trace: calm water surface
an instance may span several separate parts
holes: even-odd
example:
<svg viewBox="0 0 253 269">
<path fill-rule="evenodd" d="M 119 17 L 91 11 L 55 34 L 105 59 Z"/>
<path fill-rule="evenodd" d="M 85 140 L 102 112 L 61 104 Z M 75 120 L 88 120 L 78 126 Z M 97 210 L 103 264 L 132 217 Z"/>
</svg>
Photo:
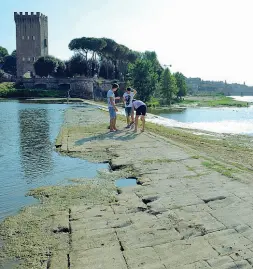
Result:
<svg viewBox="0 0 253 269">
<path fill-rule="evenodd" d="M 0 221 L 7 216 L 14 214 L 22 207 L 36 201 L 30 197 L 25 197 L 25 194 L 31 189 L 40 186 L 62 184 L 69 184 L 68 179 L 81 177 L 90 178 L 96 176 L 98 169 L 104 169 L 108 168 L 108 164 L 96 164 L 76 158 L 65 157 L 58 154 L 54 149 L 54 142 L 58 134 L 61 125 L 63 121 L 64 112 L 70 105 L 60 104 L 27 104 L 16 101 L 0 102 L 0 182 L 1 186 L 0 191 Z"/>
</svg>

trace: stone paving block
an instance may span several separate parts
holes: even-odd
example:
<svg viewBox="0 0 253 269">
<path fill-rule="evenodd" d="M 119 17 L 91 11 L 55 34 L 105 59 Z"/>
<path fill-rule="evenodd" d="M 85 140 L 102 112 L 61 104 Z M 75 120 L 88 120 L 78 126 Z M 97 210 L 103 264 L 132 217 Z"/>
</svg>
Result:
<svg viewBox="0 0 253 269">
<path fill-rule="evenodd" d="M 200 261 L 218 257 L 218 254 L 211 246 L 202 236 L 197 238 L 192 238 L 188 240 L 182 240 L 154 247 L 154 248 L 167 268 L 180 268 L 180 266 L 187 265 Z"/>
<path fill-rule="evenodd" d="M 73 251 L 86 250 L 97 248 L 110 247 L 119 245 L 119 243 L 114 229 L 104 229 L 100 230 L 87 230 L 89 231 L 81 230 L 75 231 L 71 236 L 71 247 Z"/>
<path fill-rule="evenodd" d="M 193 212 L 193 213 L 185 211 L 183 207 L 182 209 L 175 209 L 174 211 L 178 216 L 178 217 L 183 219 L 187 222 L 192 223 L 198 225 L 202 225 L 204 229 L 208 232 L 211 232 L 221 230 L 226 228 L 223 224 L 216 219 L 207 212 L 201 211 L 203 212 Z"/>
<path fill-rule="evenodd" d="M 142 228 L 138 229 L 134 229 L 130 227 L 123 229 L 117 229 L 117 233 L 118 237 L 122 244 L 125 250 L 142 248 L 145 247 L 149 247 L 163 244 L 169 242 L 175 241 L 181 239 L 181 237 L 179 233 L 174 229 L 167 229 L 163 227 L 157 228 L 158 227 L 146 228 L 144 225 Z"/>
<path fill-rule="evenodd" d="M 74 232 L 80 230 L 93 230 L 106 229 L 110 228 L 108 224 L 108 220 L 107 219 L 91 218 L 87 219 L 74 221 L 71 222 L 72 231 Z"/>
<path fill-rule="evenodd" d="M 187 265 L 185 265 L 181 266 L 175 268 L 177 269 L 209 269 L 211 268 L 207 263 L 206 261 L 201 261 L 199 262 L 194 263 Z"/>
<path fill-rule="evenodd" d="M 71 265 L 70 268 L 77 269 L 82 269 L 86 268 L 91 269 L 111 269 L 115 268 L 120 269 L 127 269 L 127 266 L 124 259 L 122 252 L 119 247 L 98 248 L 89 250 L 82 252 L 71 252 L 70 255 L 70 261 Z"/>
<path fill-rule="evenodd" d="M 152 247 L 144 247 L 146 248 L 132 249 L 131 249 L 124 251 L 124 256 L 129 267 L 129 269 L 133 269 L 140 268 L 147 269 L 151 268 L 154 269 L 158 268 L 165 269 L 165 268 L 156 252 L 155 251 Z"/>
<path fill-rule="evenodd" d="M 165 207 L 169 209 L 172 209 L 186 206 L 198 204 L 204 204 L 203 200 L 202 200 L 193 193 L 188 191 L 187 192 L 173 193 L 172 192 L 169 196 L 163 197 L 160 198 L 160 201 L 164 206 Z"/>
<path fill-rule="evenodd" d="M 104 205 L 99 206 L 95 205 L 96 206 L 75 206 L 71 207 L 71 218 L 74 219 L 87 219 L 93 217 L 97 217 L 97 216 L 110 218 L 110 217 L 114 215 L 114 213 L 111 207 L 109 206 L 102 206 Z"/>
<path fill-rule="evenodd" d="M 235 261 L 239 261 L 253 258 L 253 251 L 249 249 L 243 249 L 245 250 L 240 250 L 236 252 L 231 254 L 230 257 Z"/>
<path fill-rule="evenodd" d="M 229 256 L 221 256 L 223 257 L 214 258 L 207 261 L 210 266 L 215 268 L 218 267 L 228 264 L 232 263 L 235 261 Z"/>
<path fill-rule="evenodd" d="M 242 203 L 234 205 L 229 206 L 224 208 L 217 209 L 212 211 L 212 215 L 218 220 L 222 223 L 228 228 L 235 228 L 239 226 L 240 225 L 244 225 L 251 221 L 252 215 L 253 213 L 250 207 L 249 209 L 246 204 L 242 202 Z"/>
<path fill-rule="evenodd" d="M 158 220 L 154 215 L 144 212 L 136 212 L 138 213 L 128 214 L 129 218 L 133 224 L 135 228 L 135 229 L 148 228 L 156 227 L 158 225 L 160 228 L 160 224 Z"/>
<path fill-rule="evenodd" d="M 208 204 L 209 207 L 215 210 L 215 209 L 219 209 L 224 208 L 235 205 L 242 202 L 242 200 L 238 197 L 232 194 L 228 195 L 230 196 L 226 196 L 226 198 L 221 200 L 210 201 Z"/>
<path fill-rule="evenodd" d="M 224 199 L 231 194 L 227 191 L 223 189 L 217 188 L 219 187 L 215 187 L 211 189 L 206 189 L 198 190 L 197 195 L 198 197 L 206 203 L 209 203 L 211 201 L 220 200 Z"/>
<path fill-rule="evenodd" d="M 237 267 L 237 268 L 244 269 L 248 269 L 252 268 L 252 267 L 248 261 L 244 260 L 242 261 L 235 261 L 235 263 Z"/>
<path fill-rule="evenodd" d="M 178 162 L 160 162 L 160 164 L 157 160 L 157 162 L 151 163 L 136 163 L 135 162 L 134 167 L 139 173 L 140 171 L 140 175 L 146 174 L 147 175 L 154 174 L 159 180 L 159 175 L 165 174 L 168 179 L 178 178 L 179 179 L 189 176 L 196 176 L 196 173 L 193 171 L 189 171 L 186 166 L 185 166 Z M 159 157 L 158 157 L 160 160 L 160 155 Z"/>
<path fill-rule="evenodd" d="M 204 237 L 215 250 L 221 255 L 226 255 L 238 252 L 238 251 L 247 249 L 248 248 L 252 245 L 252 242 L 243 236 L 239 233 L 232 229 L 228 229 L 230 230 L 226 230 L 220 231 L 205 235 Z"/>
</svg>

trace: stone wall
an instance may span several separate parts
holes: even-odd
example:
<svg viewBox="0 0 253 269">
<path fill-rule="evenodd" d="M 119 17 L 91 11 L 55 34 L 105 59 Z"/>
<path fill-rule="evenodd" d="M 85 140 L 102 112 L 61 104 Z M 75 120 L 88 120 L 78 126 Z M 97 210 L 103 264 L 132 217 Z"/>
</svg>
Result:
<svg viewBox="0 0 253 269">
<path fill-rule="evenodd" d="M 105 98 L 107 91 L 111 88 L 112 82 L 110 81 L 101 81 L 85 78 L 58 78 L 60 79 L 54 78 L 20 78 L 17 82 L 23 86 L 28 89 L 53 89 L 61 91 L 62 90 L 70 90 L 70 97 L 89 99 L 101 100 Z M 120 83 L 120 91 L 123 92 L 125 87 L 124 83 Z"/>
</svg>

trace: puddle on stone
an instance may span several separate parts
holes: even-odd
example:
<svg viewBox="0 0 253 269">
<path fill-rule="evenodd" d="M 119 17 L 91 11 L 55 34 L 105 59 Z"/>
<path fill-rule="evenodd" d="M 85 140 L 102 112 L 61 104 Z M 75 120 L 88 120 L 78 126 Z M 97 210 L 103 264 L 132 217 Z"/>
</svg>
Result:
<svg viewBox="0 0 253 269">
<path fill-rule="evenodd" d="M 115 183 L 116 187 L 123 187 L 136 186 L 137 184 L 136 179 L 134 178 L 121 178 L 117 180 L 116 181 Z"/>
</svg>

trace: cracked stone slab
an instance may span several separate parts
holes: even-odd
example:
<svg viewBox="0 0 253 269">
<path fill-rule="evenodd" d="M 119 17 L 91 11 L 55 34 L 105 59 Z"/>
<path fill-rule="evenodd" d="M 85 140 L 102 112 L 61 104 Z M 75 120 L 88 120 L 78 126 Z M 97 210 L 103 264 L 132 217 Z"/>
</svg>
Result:
<svg viewBox="0 0 253 269">
<path fill-rule="evenodd" d="M 231 228 L 235 228 L 239 226 L 240 225 L 245 225 L 245 224 L 251 227 L 253 226 L 253 218 L 252 205 L 245 202 L 240 202 L 242 203 L 237 203 L 226 206 L 228 207 L 223 208 L 219 208 L 215 210 L 212 211 L 212 215 L 226 226 L 226 227 Z"/>
<path fill-rule="evenodd" d="M 200 262 L 196 262 L 188 265 L 185 265 L 181 266 L 175 268 L 177 269 L 209 269 L 211 268 L 206 261 L 198 261 Z"/>
<path fill-rule="evenodd" d="M 184 210 L 184 208 L 180 209 L 175 209 L 174 211 L 178 216 L 180 218 L 186 221 L 187 222 L 192 223 L 196 225 L 201 225 L 207 232 L 211 232 L 225 229 L 226 227 L 220 222 L 216 219 L 209 213 L 204 211 L 198 212 L 188 212 Z"/>
<path fill-rule="evenodd" d="M 81 230 L 76 231 L 71 234 L 71 247 L 73 251 L 78 251 L 82 250 L 83 251 L 91 249 L 109 247 L 116 246 L 116 248 L 119 244 L 118 239 L 117 237 L 114 229 L 91 230 L 85 230 L 79 229 Z"/>
<path fill-rule="evenodd" d="M 208 260 L 207 261 L 208 264 L 213 268 L 213 267 L 215 268 L 219 268 L 227 264 L 230 264 L 234 262 L 232 258 L 229 256 L 220 256 L 222 257 L 215 258 Z"/>
<path fill-rule="evenodd" d="M 212 233 L 205 235 L 204 237 L 215 250 L 221 255 L 226 255 L 236 253 L 239 251 L 243 251 L 252 246 L 252 242 L 233 229 L 227 229 L 229 230 L 225 230 Z"/>
<path fill-rule="evenodd" d="M 164 265 L 162 263 L 160 259 L 155 250 L 151 247 L 143 247 L 145 248 L 133 249 L 129 249 L 125 251 L 124 252 L 124 256 L 129 267 L 129 269 L 142 269 L 166 269 Z"/>
<path fill-rule="evenodd" d="M 114 268 L 121 269 L 128 269 L 121 251 L 119 245 L 118 247 L 114 246 L 115 247 L 99 248 L 93 249 L 82 252 L 71 252 L 70 255 L 71 268 L 76 269 L 81 269 L 85 268 L 94 269 L 110 269 Z"/>
<path fill-rule="evenodd" d="M 193 193 L 188 191 L 184 192 L 176 193 L 171 193 L 167 196 L 164 196 L 160 198 L 160 202 L 164 207 L 169 209 L 173 209 L 186 206 L 200 204 L 204 204 L 203 200 L 202 200 Z"/>
<path fill-rule="evenodd" d="M 142 248 L 147 247 L 149 247 L 159 245 L 169 242 L 175 241 L 181 239 L 181 237 L 179 233 L 174 229 L 168 229 L 165 227 L 158 226 L 150 228 L 146 228 L 144 225 L 142 228 L 138 229 L 133 229 L 133 227 L 128 227 L 124 229 L 117 229 L 117 234 L 125 250 Z"/>
<path fill-rule="evenodd" d="M 216 209 L 224 208 L 229 206 L 237 204 L 243 202 L 240 198 L 232 194 L 228 195 L 225 199 L 222 199 L 214 201 L 210 201 L 208 204 L 208 206 L 215 210 Z"/>
<path fill-rule="evenodd" d="M 239 261 L 248 259 L 252 259 L 253 258 L 253 254 L 252 250 L 248 249 L 243 249 L 245 250 L 240 250 L 231 254 L 230 257 L 235 261 Z"/>
<path fill-rule="evenodd" d="M 188 240 L 182 240 L 154 247 L 156 251 L 164 263 L 167 268 L 180 268 L 180 266 L 192 264 L 203 260 L 207 260 L 213 258 L 218 257 L 218 254 L 211 246 L 203 237 L 198 237 L 196 238 L 192 238 Z"/>
<path fill-rule="evenodd" d="M 78 220 L 79 219 L 86 219 L 96 217 L 104 217 L 109 218 L 113 216 L 115 214 L 110 206 L 104 206 L 100 205 L 102 206 L 75 206 L 71 207 L 71 218 L 74 219 Z"/>
</svg>

